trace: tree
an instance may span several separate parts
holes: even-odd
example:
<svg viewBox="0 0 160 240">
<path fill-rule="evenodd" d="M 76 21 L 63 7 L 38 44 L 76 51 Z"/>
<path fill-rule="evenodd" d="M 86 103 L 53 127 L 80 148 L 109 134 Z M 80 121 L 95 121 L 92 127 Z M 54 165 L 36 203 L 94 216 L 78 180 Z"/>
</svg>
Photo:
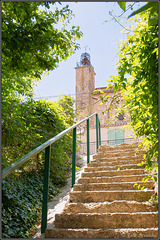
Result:
<svg viewBox="0 0 160 240">
<path fill-rule="evenodd" d="M 68 25 L 73 15 L 71 10 L 67 6 L 60 9 L 56 8 L 51 12 L 50 6 L 56 4 L 47 2 L 2 2 L 2 105 L 3 109 L 2 114 L 3 121 L 2 132 L 2 159 L 3 157 L 2 167 L 5 168 L 35 148 L 70 126 L 69 123 L 73 120 L 69 118 L 73 115 L 71 105 L 65 104 L 66 113 L 68 106 L 70 114 L 67 119 L 62 111 L 62 107 L 42 100 L 36 101 L 32 99 L 33 93 L 33 86 L 36 81 L 40 80 L 42 74 L 46 71 L 52 70 L 58 67 L 59 62 L 68 58 L 79 46 L 77 41 L 82 35 L 78 27 L 72 26 L 69 30 Z M 43 182 L 44 150 L 35 158 L 31 159 L 27 162 L 19 169 L 5 179 L 2 186 L 3 190 L 3 217 L 2 219 L 3 237 L 29 237 L 29 229 L 35 222 L 38 217 L 37 213 L 40 209 L 41 205 Z M 54 195 L 56 188 L 65 184 L 68 175 L 69 163 L 69 157 L 72 152 L 72 134 L 67 134 L 52 145 L 51 151 L 50 182 L 50 197 Z M 27 101 L 22 101 L 21 96 L 28 96 Z M 33 192 L 33 184 L 35 188 Z M 32 198 L 32 203 L 29 202 Z"/>
<path fill-rule="evenodd" d="M 140 13 L 140 18 L 136 15 L 134 20 L 133 18 L 134 25 L 130 27 L 131 33 L 126 31 L 127 37 L 128 39 L 120 44 L 120 48 L 119 61 L 117 65 L 117 76 L 112 78 L 111 81 L 114 85 L 113 87 L 115 92 L 118 89 L 122 91 L 125 101 L 124 110 L 128 109 L 130 114 L 131 120 L 131 124 L 137 136 L 142 138 L 144 145 L 148 151 L 147 158 L 147 169 L 150 170 L 152 169 L 152 157 L 158 158 L 158 23 L 150 24 L 150 20 L 157 18 L 157 11 L 152 11 L 152 7 L 148 11 L 144 11 Z"/>
<path fill-rule="evenodd" d="M 2 5 L 2 79 L 2 91 L 4 96 L 15 93 L 15 91 L 19 94 L 27 96 L 32 96 L 32 90 L 34 82 L 40 79 L 42 74 L 46 71 L 52 70 L 56 68 L 60 61 L 68 59 L 66 58 L 74 53 L 79 46 L 76 41 L 80 38 L 82 34 L 79 29 L 80 28 L 73 25 L 68 31 L 67 26 L 73 16 L 72 12 L 67 5 L 61 9 L 55 8 L 54 11 L 49 10 L 51 5 L 56 4 L 53 2 L 3 2 Z M 45 10 L 40 10 L 40 7 L 45 7 Z M 61 23 L 62 27 L 58 27 Z"/>
<path fill-rule="evenodd" d="M 158 2 L 149 2 L 147 3 L 143 6 L 137 10 L 131 13 L 128 17 L 129 18 L 135 15 L 143 12 L 149 9 L 151 9 L 151 14 L 153 13 L 157 13 L 156 16 L 152 17 L 154 16 L 150 16 L 149 19 L 149 24 L 158 24 Z M 117 2 L 122 10 L 125 12 L 126 10 L 126 2 Z M 131 11 L 132 9 L 133 4 L 131 7 Z M 130 5 L 129 6 L 130 8 Z"/>
<path fill-rule="evenodd" d="M 23 135 L 25 139 L 32 138 L 32 136 L 28 135 L 28 132 L 32 133 L 33 126 L 27 125 L 27 121 L 24 117 L 25 108 L 23 108 L 24 104 L 21 99 L 21 96 L 26 96 L 30 98 L 33 96 L 33 86 L 36 81 L 40 80 L 42 73 L 56 68 L 60 61 L 67 59 L 67 57 L 74 53 L 79 46 L 77 40 L 81 37 L 82 33 L 80 32 L 79 27 L 73 26 L 69 29 L 67 25 L 68 25 L 73 15 L 72 12 L 67 5 L 61 9 L 55 8 L 53 12 L 49 8 L 56 3 L 42 2 L 3 2 L 2 5 L 2 62 L 2 105 L 3 109 L 2 113 L 3 125 L 3 147 L 11 147 L 11 158 L 14 158 L 12 151 L 16 150 L 17 155 L 20 147 L 22 153 L 24 149 L 21 148 L 21 140 L 19 136 Z M 25 146 L 28 150 L 27 142 Z M 39 143 L 38 139 L 36 144 Z M 30 99 L 32 104 L 33 101 Z"/>
<path fill-rule="evenodd" d="M 61 9 L 56 8 L 51 12 L 50 7 L 56 3 L 44 2 L 3 2 L 2 5 L 2 65 L 2 105 L 3 109 L 2 114 L 3 124 L 2 129 L 3 143 L 3 167 L 15 161 L 28 152 L 36 147 L 63 130 L 61 126 L 61 119 L 54 122 L 54 118 L 63 116 L 59 106 L 57 108 L 58 113 L 55 113 L 55 108 L 52 103 L 36 102 L 32 99 L 33 91 L 33 86 L 36 80 L 38 81 L 41 77 L 42 73 L 56 68 L 60 61 L 67 59 L 67 57 L 74 53 L 79 46 L 77 42 L 80 38 L 82 34 L 79 29 L 79 27 L 73 26 L 69 29 L 68 25 L 73 16 L 72 12 L 67 5 Z M 71 152 L 70 147 L 70 141 L 63 152 Z M 68 116 L 68 121 L 63 120 L 66 128 L 69 127 L 68 123 L 71 120 Z M 26 102 L 22 101 L 21 96 L 26 96 L 29 98 Z M 70 140 L 72 138 L 68 136 Z"/>
<path fill-rule="evenodd" d="M 60 108 L 63 115 L 65 115 L 65 120 L 70 126 L 74 124 L 75 115 L 74 110 L 74 99 L 69 95 L 64 95 L 66 96 L 62 96 L 58 99 L 57 103 Z"/>
</svg>

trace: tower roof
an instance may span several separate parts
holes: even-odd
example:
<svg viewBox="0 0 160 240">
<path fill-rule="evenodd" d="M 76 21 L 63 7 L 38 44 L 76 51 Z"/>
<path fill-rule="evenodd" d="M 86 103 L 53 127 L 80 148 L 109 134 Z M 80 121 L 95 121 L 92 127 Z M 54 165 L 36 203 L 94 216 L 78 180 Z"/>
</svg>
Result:
<svg viewBox="0 0 160 240">
<path fill-rule="evenodd" d="M 91 66 L 94 70 L 93 66 L 91 64 L 90 55 L 86 52 L 85 52 L 81 54 L 80 61 L 81 62 L 77 63 L 77 67 L 89 65 L 91 65 Z"/>
</svg>

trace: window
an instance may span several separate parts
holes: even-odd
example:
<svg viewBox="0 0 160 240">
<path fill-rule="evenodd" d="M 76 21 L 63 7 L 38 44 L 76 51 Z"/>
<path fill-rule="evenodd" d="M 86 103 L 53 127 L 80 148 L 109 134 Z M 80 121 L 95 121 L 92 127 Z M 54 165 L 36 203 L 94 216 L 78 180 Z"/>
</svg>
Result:
<svg viewBox="0 0 160 240">
<path fill-rule="evenodd" d="M 108 130 L 108 145 L 113 145 L 111 146 L 119 144 L 124 143 L 124 130 L 122 129 L 110 129 L 112 130 Z"/>
<path fill-rule="evenodd" d="M 117 118 L 119 118 L 117 119 L 121 121 L 124 120 L 124 113 L 120 114 L 122 113 L 119 113 Z"/>
</svg>

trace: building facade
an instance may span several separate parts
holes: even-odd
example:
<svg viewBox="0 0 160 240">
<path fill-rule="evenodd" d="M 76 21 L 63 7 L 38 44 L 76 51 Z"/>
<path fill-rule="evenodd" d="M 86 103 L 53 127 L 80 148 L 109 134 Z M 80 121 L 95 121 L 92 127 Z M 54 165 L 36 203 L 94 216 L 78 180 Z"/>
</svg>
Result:
<svg viewBox="0 0 160 240">
<path fill-rule="evenodd" d="M 124 101 L 122 97 L 120 92 L 113 93 L 112 87 L 108 88 L 104 87 L 95 88 L 95 76 L 96 74 L 92 65 L 91 66 L 90 54 L 86 53 L 82 53 L 80 61 L 75 68 L 76 70 L 76 120 L 79 121 L 97 111 L 101 124 L 101 138 L 102 144 L 106 144 L 113 145 L 125 142 L 133 141 L 133 130 L 130 126 L 130 120 L 128 112 L 120 112 L 114 107 L 120 108 Z M 91 150 L 94 154 L 96 146 L 95 142 L 96 140 L 96 124 L 95 117 L 92 117 L 90 121 L 90 140 L 92 145 Z M 86 122 L 77 129 L 81 142 L 82 152 L 86 150 Z"/>
</svg>

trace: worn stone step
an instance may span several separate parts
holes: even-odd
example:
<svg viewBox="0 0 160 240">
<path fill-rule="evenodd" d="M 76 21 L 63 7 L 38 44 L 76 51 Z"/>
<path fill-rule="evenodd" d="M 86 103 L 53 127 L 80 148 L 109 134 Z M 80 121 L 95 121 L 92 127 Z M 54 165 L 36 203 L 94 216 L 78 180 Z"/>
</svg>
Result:
<svg viewBox="0 0 160 240">
<path fill-rule="evenodd" d="M 120 212 L 129 212 L 127 213 L 136 212 L 154 212 L 158 211 L 158 207 L 154 206 L 152 206 L 148 203 L 142 203 L 134 201 L 118 200 L 116 200 L 112 202 L 108 202 L 90 203 L 68 203 L 66 206 L 66 207 L 63 212 L 66 213 L 95 213 Z"/>
<path fill-rule="evenodd" d="M 144 239 L 145 238 L 158 238 L 158 228 L 136 228 L 112 229 L 89 229 L 85 228 L 81 229 L 64 229 L 62 228 L 58 229 L 52 228 L 54 229 L 46 229 L 45 234 L 45 238 L 70 238 L 74 239 L 79 238 L 79 239 L 92 238 L 90 239 L 98 238 L 96 239 L 103 238 L 115 238 L 119 239 L 124 238 L 129 238 L 131 239 L 136 238 L 134 239 L 140 238 Z"/>
<path fill-rule="evenodd" d="M 122 145 L 120 146 L 119 144 L 119 148 L 117 145 L 116 147 L 112 146 L 109 147 L 105 146 L 100 146 L 98 149 L 97 153 L 112 152 L 120 152 L 124 151 L 127 152 L 131 151 L 131 152 L 135 151 L 136 152 L 140 152 L 147 153 L 147 152 L 144 148 L 135 146 L 134 147 L 130 146 L 126 147 L 122 147 Z"/>
<path fill-rule="evenodd" d="M 93 157 L 93 159 L 96 159 L 103 158 L 101 159 L 106 158 L 121 157 L 126 157 L 130 158 L 135 157 L 142 157 L 145 155 L 141 154 L 132 154 L 120 153 L 122 154 L 118 153 L 106 153 L 104 154 L 95 154 Z"/>
<path fill-rule="evenodd" d="M 123 165 L 119 165 L 109 166 L 105 166 L 89 167 L 84 168 L 84 172 L 94 172 L 99 171 L 97 172 L 101 171 L 114 170 L 118 170 L 133 169 L 140 169 L 145 168 L 146 164 L 142 165 L 132 164 L 125 164 Z"/>
<path fill-rule="evenodd" d="M 125 150 L 129 150 L 133 149 L 138 148 L 138 145 L 125 144 L 121 143 L 123 144 L 113 145 L 114 146 L 108 145 L 103 145 L 99 146 L 98 151 L 108 151 L 121 150 L 121 149 Z"/>
<path fill-rule="evenodd" d="M 144 187 L 148 189 L 153 190 L 154 184 L 154 182 L 153 181 L 149 181 L 145 183 L 139 182 L 123 182 L 105 183 L 97 183 L 79 184 L 75 184 L 73 188 L 73 191 L 88 191 L 109 190 L 141 190 L 142 187 Z M 134 184 L 135 186 L 134 188 Z"/>
<path fill-rule="evenodd" d="M 143 169 L 131 169 L 127 170 L 117 170 L 119 171 L 115 170 L 106 171 L 92 172 L 83 172 L 81 176 L 84 177 L 95 177 L 110 176 L 130 175 L 134 175 L 145 174 L 145 170 Z"/>
<path fill-rule="evenodd" d="M 139 148 L 135 149 L 132 149 L 128 150 L 130 149 L 123 150 L 125 149 L 121 149 L 107 150 L 99 150 L 99 148 L 96 154 L 100 154 L 111 153 L 125 153 L 130 155 L 131 154 L 136 154 L 134 153 L 139 154 L 145 154 L 148 152 L 142 149 L 137 149 Z"/>
<path fill-rule="evenodd" d="M 98 149 L 98 151 L 123 151 L 121 150 L 125 151 L 136 150 L 138 149 L 139 150 L 144 150 L 145 152 L 145 149 L 137 144 L 125 144 L 121 143 L 123 144 L 113 145 L 115 146 L 107 145 L 101 145 Z"/>
<path fill-rule="evenodd" d="M 93 156 L 93 159 L 102 158 L 118 157 L 129 156 L 127 157 L 138 156 L 142 156 L 145 154 L 142 152 L 138 152 L 132 151 L 134 152 L 129 151 L 125 152 L 127 151 L 120 151 L 122 152 L 116 151 L 118 152 L 110 152 L 98 153 Z"/>
<path fill-rule="evenodd" d="M 70 202 L 81 202 L 83 203 L 100 202 L 110 201 L 109 202 L 116 200 L 131 200 L 141 202 L 148 201 L 150 198 L 154 193 L 154 191 L 152 190 L 146 190 L 148 191 L 140 190 L 123 190 L 117 191 L 119 190 L 112 191 L 103 190 L 99 191 L 71 191 L 70 194 Z"/>
<path fill-rule="evenodd" d="M 90 167 L 105 166 L 112 166 L 117 165 L 132 164 L 140 164 L 142 161 L 142 160 L 138 159 L 129 159 L 127 160 L 120 160 L 116 161 L 118 160 L 112 161 L 107 160 L 109 161 L 104 160 L 106 161 L 103 160 L 101 161 L 92 161 L 86 166 Z M 145 162 L 145 161 L 144 159 L 143 162 Z"/>
<path fill-rule="evenodd" d="M 115 148 L 117 149 L 112 150 L 98 149 L 97 153 L 99 154 L 100 153 L 109 153 L 107 152 L 112 153 L 127 153 L 131 154 L 129 153 L 140 152 L 147 152 L 142 149 L 119 149 Z"/>
<path fill-rule="evenodd" d="M 58 228 L 88 228 L 92 229 L 103 228 L 110 228 L 114 229 L 123 228 L 157 228 L 158 226 L 158 212 L 140 212 L 135 213 L 72 213 L 66 213 L 56 214 L 55 217 L 55 227 Z"/>
<path fill-rule="evenodd" d="M 123 161 L 125 160 L 127 162 L 129 160 L 135 160 L 144 161 L 145 159 L 141 156 L 142 157 L 135 156 L 137 157 L 133 156 L 135 157 L 124 156 L 122 157 L 116 157 L 104 158 L 100 158 L 94 159 L 90 162 L 112 162 L 124 160 Z"/>
<path fill-rule="evenodd" d="M 117 150 L 122 150 L 120 149 L 126 150 L 127 149 L 128 150 L 140 148 L 138 147 L 139 145 L 139 143 L 131 143 L 133 144 L 121 143 L 123 144 L 113 145 L 115 146 L 106 145 L 102 145 L 99 147 L 99 151 L 104 150 L 105 151 L 110 150 L 114 150 L 112 151 Z"/>
<path fill-rule="evenodd" d="M 77 182 L 78 184 L 89 183 L 99 183 L 116 182 L 127 182 L 132 181 L 130 182 L 142 181 L 143 178 L 147 176 L 147 174 L 143 174 L 139 175 L 128 175 L 120 176 L 106 177 L 100 176 L 102 177 L 87 177 L 79 178 Z"/>
<path fill-rule="evenodd" d="M 98 161 L 96 160 L 102 161 L 102 160 L 106 161 L 110 160 L 108 161 L 124 160 L 131 160 L 129 159 L 136 160 L 134 159 L 144 160 L 143 156 L 145 155 L 134 155 L 130 156 L 124 155 L 125 156 L 116 155 L 108 156 L 106 155 L 102 156 L 94 155 L 93 158 L 93 162 L 94 160 Z"/>
</svg>

